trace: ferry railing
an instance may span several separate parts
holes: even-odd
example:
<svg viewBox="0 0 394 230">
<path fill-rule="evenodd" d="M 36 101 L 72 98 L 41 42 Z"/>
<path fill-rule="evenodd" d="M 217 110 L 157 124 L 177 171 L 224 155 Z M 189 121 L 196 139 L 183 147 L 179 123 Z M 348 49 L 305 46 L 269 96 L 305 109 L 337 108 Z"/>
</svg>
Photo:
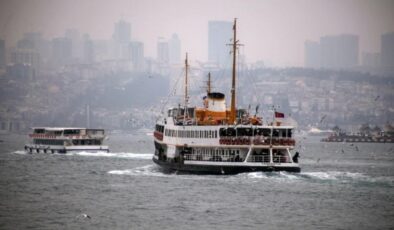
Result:
<svg viewBox="0 0 394 230">
<path fill-rule="evenodd" d="M 265 155 L 254 155 L 249 158 L 250 159 L 249 162 L 264 162 L 269 163 L 270 161 L 270 157 L 269 155 L 263 156 Z"/>
<path fill-rule="evenodd" d="M 295 144 L 295 139 L 291 138 L 287 138 L 283 137 L 284 138 L 274 137 L 273 138 L 261 136 L 249 137 L 242 136 L 238 137 L 221 137 L 218 142 L 222 145 L 252 145 L 250 144 L 257 145 L 273 145 L 290 146 L 294 146 Z"/>
<path fill-rule="evenodd" d="M 274 154 L 273 158 L 273 162 L 276 163 L 289 163 L 291 162 L 289 157 L 287 156 L 275 156 Z"/>
<path fill-rule="evenodd" d="M 184 160 L 195 161 L 201 161 L 226 162 L 242 162 L 245 160 L 237 156 L 228 156 L 210 155 L 204 155 L 188 154 L 184 154 L 183 157 Z"/>
</svg>

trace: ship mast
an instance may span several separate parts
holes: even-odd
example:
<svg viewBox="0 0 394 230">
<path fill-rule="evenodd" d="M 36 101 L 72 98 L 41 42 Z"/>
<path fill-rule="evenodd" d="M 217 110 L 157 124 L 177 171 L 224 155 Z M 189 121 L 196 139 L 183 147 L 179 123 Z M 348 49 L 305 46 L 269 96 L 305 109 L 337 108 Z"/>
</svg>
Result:
<svg viewBox="0 0 394 230">
<path fill-rule="evenodd" d="M 184 115 L 184 121 L 188 115 L 187 107 L 188 105 L 188 65 L 189 67 L 188 62 L 188 53 L 186 53 L 185 66 L 185 85 L 184 89 L 185 87 L 184 104 L 184 110 L 185 108 Z"/>
<path fill-rule="evenodd" d="M 207 90 L 207 96 L 210 92 L 211 94 L 211 75 L 209 71 L 208 75 Z"/>
<path fill-rule="evenodd" d="M 231 44 L 232 46 L 233 61 L 232 72 L 232 79 L 231 98 L 231 102 L 229 122 L 230 124 L 234 124 L 234 123 L 236 119 L 236 101 L 235 103 L 236 98 L 236 94 L 235 90 L 236 86 L 236 50 L 238 45 L 239 45 L 237 40 L 236 39 L 236 19 L 237 21 L 236 17 L 234 20 L 233 31 L 233 43 Z"/>
</svg>

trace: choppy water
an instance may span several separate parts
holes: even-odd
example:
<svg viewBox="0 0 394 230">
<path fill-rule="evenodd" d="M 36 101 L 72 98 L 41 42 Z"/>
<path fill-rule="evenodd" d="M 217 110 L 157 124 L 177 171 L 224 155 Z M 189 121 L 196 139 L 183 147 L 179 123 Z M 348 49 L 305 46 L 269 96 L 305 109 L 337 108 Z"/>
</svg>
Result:
<svg viewBox="0 0 394 230">
<path fill-rule="evenodd" d="M 5 141 L 0 144 L 0 229 L 196 229 L 394 229 L 394 144 L 375 144 L 323 143 L 307 139 L 300 142 L 302 173 L 296 174 L 280 172 L 268 173 L 258 172 L 219 176 L 214 175 L 164 174 L 151 160 L 153 148 L 150 137 L 144 136 L 127 135 L 110 137 L 111 153 L 93 153 L 81 152 L 65 155 L 53 154 L 26 154 L 21 150 L 23 141 L 17 135 L 11 138 L 1 137 Z M 85 218 L 82 214 L 87 214 L 91 218 Z"/>
</svg>

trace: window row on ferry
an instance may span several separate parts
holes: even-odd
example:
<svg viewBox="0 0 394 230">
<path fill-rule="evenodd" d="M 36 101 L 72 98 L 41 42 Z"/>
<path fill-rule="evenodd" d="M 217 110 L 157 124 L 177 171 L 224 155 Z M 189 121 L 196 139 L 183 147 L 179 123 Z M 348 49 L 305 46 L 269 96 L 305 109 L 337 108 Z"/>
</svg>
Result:
<svg viewBox="0 0 394 230">
<path fill-rule="evenodd" d="M 270 137 L 272 134 L 272 137 L 285 138 L 291 138 L 292 136 L 292 129 L 279 129 L 259 128 L 255 128 L 247 127 L 249 128 L 244 127 L 236 128 L 228 127 L 230 128 L 221 128 L 219 131 L 220 136 L 223 137 L 228 137 L 249 136 L 247 137 L 255 136 L 259 136 Z"/>
<path fill-rule="evenodd" d="M 171 137 L 188 138 L 216 138 L 218 137 L 218 133 L 217 130 L 180 130 L 166 129 L 165 132 L 165 136 Z"/>
</svg>

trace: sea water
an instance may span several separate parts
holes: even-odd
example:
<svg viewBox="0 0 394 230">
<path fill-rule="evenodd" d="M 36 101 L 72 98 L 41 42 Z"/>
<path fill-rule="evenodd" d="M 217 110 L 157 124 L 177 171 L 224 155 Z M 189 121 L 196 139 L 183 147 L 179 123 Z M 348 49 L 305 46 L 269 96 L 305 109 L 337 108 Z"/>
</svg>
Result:
<svg viewBox="0 0 394 230">
<path fill-rule="evenodd" d="M 0 135 L 0 229 L 212 229 L 394 229 L 394 144 L 381 144 L 321 143 L 318 139 L 304 138 L 297 141 L 297 149 L 301 154 L 302 173 L 272 172 L 268 173 L 258 172 L 229 175 L 199 175 L 179 173 L 164 173 L 152 161 L 153 145 L 151 135 L 112 135 L 107 142 L 111 149 L 111 153 L 98 153 L 79 152 L 68 154 L 26 154 L 23 150 L 24 137 L 19 135 L 8 136 Z"/>
</svg>

